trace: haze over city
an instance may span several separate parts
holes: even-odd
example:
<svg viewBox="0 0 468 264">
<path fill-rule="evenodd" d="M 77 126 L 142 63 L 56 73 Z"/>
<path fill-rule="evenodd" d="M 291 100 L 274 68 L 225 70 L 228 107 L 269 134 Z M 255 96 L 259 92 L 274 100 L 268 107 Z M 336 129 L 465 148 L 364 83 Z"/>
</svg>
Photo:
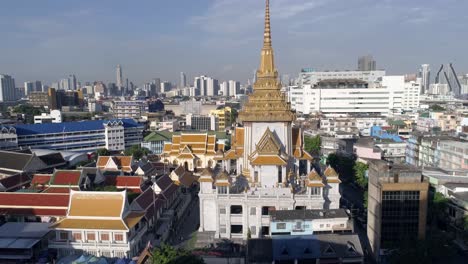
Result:
<svg viewBox="0 0 468 264">
<path fill-rule="evenodd" d="M 4 36 L 0 42 L 0 72 L 14 75 L 18 83 L 36 79 L 49 83 L 73 73 L 82 81 L 113 81 L 115 77 L 115 65 L 121 64 L 128 78 L 139 84 L 156 77 L 177 82 L 180 71 L 184 71 L 190 77 L 206 74 L 221 79 L 236 79 L 244 82 L 251 77 L 258 64 L 257 54 L 260 47 L 263 15 L 262 1 L 228 0 L 209 1 L 205 0 L 149 1 L 132 2 L 116 0 L 94 1 L 6 1 L 1 4 L 4 11 L 0 19 L 0 34 Z M 308 67 L 321 70 L 330 69 L 356 69 L 356 59 L 359 55 L 372 54 L 378 63 L 376 67 L 386 69 L 389 74 L 416 73 L 421 63 L 431 64 L 435 70 L 439 64 L 453 62 L 458 72 L 468 71 L 468 60 L 463 50 L 467 42 L 466 27 L 468 2 L 461 0 L 417 0 L 413 1 L 393 0 L 378 1 L 370 0 L 275 0 L 271 2 L 274 28 L 273 42 L 277 51 L 277 59 L 280 73 L 295 76 L 301 68 Z"/>
</svg>

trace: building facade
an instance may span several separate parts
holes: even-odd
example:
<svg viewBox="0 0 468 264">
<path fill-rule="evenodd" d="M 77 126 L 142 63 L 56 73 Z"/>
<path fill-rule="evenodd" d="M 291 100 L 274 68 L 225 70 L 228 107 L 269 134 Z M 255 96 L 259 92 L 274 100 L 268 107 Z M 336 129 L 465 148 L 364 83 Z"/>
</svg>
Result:
<svg viewBox="0 0 468 264">
<path fill-rule="evenodd" d="M 417 239 L 421 240 L 425 238 L 428 199 L 429 183 L 424 181 L 420 170 L 415 167 L 408 165 L 393 165 L 387 161 L 377 160 L 373 160 L 369 162 L 368 213 L 368 220 L 367 233 L 374 258 L 379 261 L 381 256 L 386 254 L 386 249 L 390 249 L 405 239 Z"/>
<path fill-rule="evenodd" d="M 235 128 L 231 142 L 231 148 L 228 152 L 217 151 L 215 157 L 218 164 L 213 170 L 205 169 L 199 177 L 200 189 L 199 197 L 200 207 L 200 232 L 208 232 L 217 238 L 242 239 L 263 237 L 270 235 L 270 212 L 275 210 L 314 209 L 338 209 L 340 195 L 338 186 L 340 182 L 336 173 L 332 168 L 328 168 L 322 174 L 310 169 L 312 156 L 303 149 L 303 135 L 301 129 L 292 127 L 296 117 L 281 90 L 281 85 L 275 65 L 271 37 L 269 2 L 267 0 L 265 20 L 264 38 L 260 66 L 257 72 L 257 79 L 253 87 L 253 92 L 248 98 L 239 114 L 239 119 L 243 126 Z M 300 163 L 305 168 L 301 172 Z"/>
<path fill-rule="evenodd" d="M 17 98 L 16 93 L 15 80 L 11 76 L 4 74 L 0 74 L 0 102 L 9 102 L 16 101 Z"/>
<path fill-rule="evenodd" d="M 107 148 L 108 150 L 115 151 L 123 150 L 133 145 L 139 145 L 142 140 L 143 127 L 131 119 L 121 119 L 123 120 L 101 121 L 103 120 L 92 121 L 70 122 L 41 124 L 27 125 L 16 125 L 15 127 L 18 143 L 17 147 L 43 149 L 77 151 L 94 151 L 100 148 Z"/>
<path fill-rule="evenodd" d="M 113 101 L 111 110 L 114 118 L 129 118 L 140 119 L 142 115 L 143 115 L 148 112 L 148 103 L 147 101 L 139 100 L 134 100 L 130 101 Z"/>
</svg>

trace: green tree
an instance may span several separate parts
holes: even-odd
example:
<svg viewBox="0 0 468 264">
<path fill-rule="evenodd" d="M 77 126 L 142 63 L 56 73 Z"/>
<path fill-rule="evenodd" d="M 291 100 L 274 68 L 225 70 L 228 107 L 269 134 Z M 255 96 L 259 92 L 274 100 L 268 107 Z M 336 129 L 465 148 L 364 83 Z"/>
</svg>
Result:
<svg viewBox="0 0 468 264">
<path fill-rule="evenodd" d="M 45 108 L 41 107 L 42 108 L 36 108 L 31 105 L 25 104 L 21 105 L 19 105 L 14 107 L 13 110 L 14 113 L 20 114 L 24 114 L 26 123 L 30 124 L 34 123 L 34 116 L 37 115 L 41 115 L 41 113 L 45 113 L 46 112 Z"/>
<path fill-rule="evenodd" d="M 110 156 L 111 154 L 109 150 L 105 148 L 100 148 L 102 149 L 98 149 L 96 152 L 97 156 Z"/>
<path fill-rule="evenodd" d="M 205 264 L 204 260 L 200 257 L 196 256 L 185 250 L 181 249 L 177 249 L 168 245 L 164 244 L 160 246 L 162 247 L 156 248 L 153 252 L 152 263 L 157 264 Z"/>
<path fill-rule="evenodd" d="M 446 216 L 445 218 L 447 207 L 448 207 L 449 199 L 447 198 L 442 194 L 438 192 L 436 192 L 430 204 L 430 208 L 431 212 L 430 217 L 433 222 L 433 224 L 440 224 L 444 223 Z"/>
<path fill-rule="evenodd" d="M 150 152 L 148 149 L 144 148 L 143 148 L 139 145 L 133 145 L 133 146 L 129 148 L 124 151 L 124 154 L 128 156 L 132 156 L 137 160 L 141 159 L 142 157 L 147 155 L 151 153 Z"/>
<path fill-rule="evenodd" d="M 463 219 L 463 226 L 465 231 L 468 231 L 468 215 L 465 215 Z"/>
<path fill-rule="evenodd" d="M 360 162 L 356 162 L 353 168 L 356 183 L 363 189 L 367 189 L 368 182 L 368 178 L 366 177 L 366 173 L 368 169 L 368 165 L 364 163 Z"/>
<path fill-rule="evenodd" d="M 96 191 L 111 192 L 115 192 L 119 191 L 116 186 L 112 185 L 107 185 L 105 186 L 97 186 L 92 190 Z"/>
<path fill-rule="evenodd" d="M 320 135 L 316 135 L 315 137 L 311 137 L 307 136 L 304 137 L 304 148 L 307 152 L 317 154 L 319 153 L 321 146 L 321 140 Z"/>
<path fill-rule="evenodd" d="M 330 153 L 327 158 L 327 165 L 329 165 L 335 169 L 337 169 L 338 164 L 339 160 L 339 157 L 334 153 Z"/>
<path fill-rule="evenodd" d="M 363 205 L 366 210 L 367 210 L 368 206 L 368 190 L 366 189 L 363 193 Z"/>
<path fill-rule="evenodd" d="M 439 105 L 435 104 L 436 105 L 431 105 L 430 108 L 431 110 L 437 112 L 441 112 L 446 110 L 445 108 Z"/>
<path fill-rule="evenodd" d="M 445 232 L 441 232 L 437 230 L 429 233 L 425 240 L 415 240 L 403 239 L 397 243 L 397 245 L 391 252 L 389 256 L 389 263 L 401 264 L 412 263 L 440 263 L 450 257 L 455 253 L 453 249 L 450 245 L 453 238 Z"/>
</svg>

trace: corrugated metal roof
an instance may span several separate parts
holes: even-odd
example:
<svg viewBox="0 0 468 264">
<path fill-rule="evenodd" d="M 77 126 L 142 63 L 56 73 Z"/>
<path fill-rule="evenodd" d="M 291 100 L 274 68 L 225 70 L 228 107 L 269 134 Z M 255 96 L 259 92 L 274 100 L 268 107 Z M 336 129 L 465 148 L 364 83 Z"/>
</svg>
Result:
<svg viewBox="0 0 468 264">
<path fill-rule="evenodd" d="M 75 132 L 95 130 L 100 130 L 104 128 L 104 123 L 122 121 L 124 128 L 138 127 L 142 126 L 132 119 L 120 119 L 118 120 L 103 120 L 85 121 L 73 122 L 53 123 L 39 124 L 19 125 L 15 125 L 17 134 L 18 135 L 45 134 L 54 133 L 71 132 Z"/>
</svg>

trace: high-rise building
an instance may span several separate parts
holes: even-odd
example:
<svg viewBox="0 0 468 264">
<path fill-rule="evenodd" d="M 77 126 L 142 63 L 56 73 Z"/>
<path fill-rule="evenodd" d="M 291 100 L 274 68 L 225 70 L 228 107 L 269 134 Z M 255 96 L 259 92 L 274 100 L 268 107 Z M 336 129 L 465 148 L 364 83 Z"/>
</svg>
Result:
<svg viewBox="0 0 468 264">
<path fill-rule="evenodd" d="M 240 90 L 240 82 L 231 80 L 229 82 L 229 96 L 237 96 L 235 95 L 239 94 Z"/>
<path fill-rule="evenodd" d="M 68 82 L 70 87 L 68 88 L 71 90 L 77 90 L 78 86 L 76 78 L 76 76 L 72 74 L 71 76 L 70 74 L 68 80 L 70 81 Z"/>
<path fill-rule="evenodd" d="M 453 95 L 457 96 L 461 95 L 461 92 L 462 88 L 460 82 L 452 64 L 453 63 L 448 63 L 450 64 L 444 65 L 442 64 L 437 73 L 435 79 L 435 84 L 447 84 L 448 88 Z"/>
<path fill-rule="evenodd" d="M 391 249 L 398 245 L 402 240 L 425 239 L 429 183 L 424 179 L 420 170 L 413 166 L 405 164 L 394 164 L 381 160 L 371 160 L 369 162 L 368 209 L 368 221 L 367 232 L 373 255 L 378 261 L 384 249 Z"/>
<path fill-rule="evenodd" d="M 118 64 L 116 70 L 116 84 L 119 91 L 121 95 L 125 94 L 124 91 L 123 82 L 123 78 L 122 69 L 120 64 Z"/>
<path fill-rule="evenodd" d="M 0 100 L 1 102 L 5 102 L 16 101 L 17 98 L 16 94 L 16 90 L 14 78 L 8 75 L 4 74 L 0 74 Z"/>
<path fill-rule="evenodd" d="M 160 85 L 160 89 L 161 93 L 165 93 L 170 91 L 172 87 L 172 84 L 169 82 L 161 82 Z"/>
<path fill-rule="evenodd" d="M 362 56 L 358 58 L 358 70 L 361 71 L 375 71 L 376 69 L 376 62 L 373 57 L 372 55 L 365 55 L 367 56 Z"/>
<path fill-rule="evenodd" d="M 220 85 L 220 91 L 223 97 L 224 96 L 228 96 L 230 95 L 229 92 L 229 86 L 227 81 L 223 81 Z"/>
<path fill-rule="evenodd" d="M 430 65 L 428 64 L 422 64 L 421 67 L 420 71 L 421 85 L 421 94 L 425 94 L 429 93 L 430 81 Z"/>
<path fill-rule="evenodd" d="M 41 92 L 42 90 L 42 86 L 41 81 L 29 81 L 24 83 L 24 91 L 26 96 L 30 94 L 32 92 Z"/>
<path fill-rule="evenodd" d="M 214 96 L 218 95 L 219 87 L 218 80 L 211 78 L 207 78 L 206 81 L 206 95 L 209 96 Z"/>
<path fill-rule="evenodd" d="M 155 90 L 151 90 L 150 95 L 151 96 L 157 96 L 157 94 L 161 92 L 161 80 L 158 78 L 154 78 L 151 82 L 151 84 L 154 85 L 150 88 Z"/>
<path fill-rule="evenodd" d="M 196 93 L 196 95 L 205 96 L 206 96 L 207 92 L 207 79 L 210 78 L 203 75 L 202 76 L 194 78 L 194 85 Z"/>
<path fill-rule="evenodd" d="M 183 88 L 187 87 L 187 81 L 186 76 L 184 72 L 181 72 L 180 75 L 180 79 L 179 88 Z"/>
</svg>

